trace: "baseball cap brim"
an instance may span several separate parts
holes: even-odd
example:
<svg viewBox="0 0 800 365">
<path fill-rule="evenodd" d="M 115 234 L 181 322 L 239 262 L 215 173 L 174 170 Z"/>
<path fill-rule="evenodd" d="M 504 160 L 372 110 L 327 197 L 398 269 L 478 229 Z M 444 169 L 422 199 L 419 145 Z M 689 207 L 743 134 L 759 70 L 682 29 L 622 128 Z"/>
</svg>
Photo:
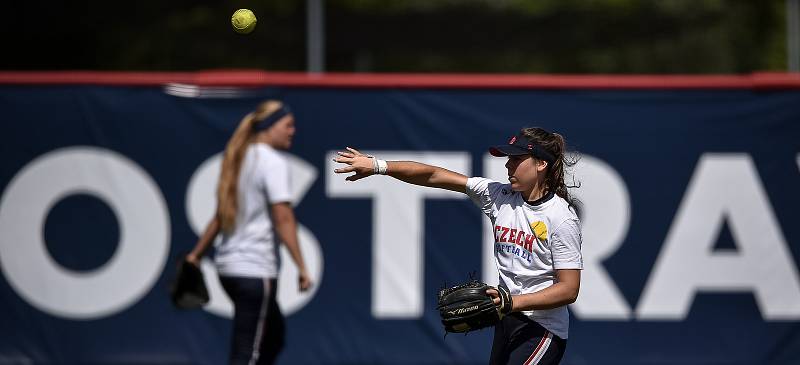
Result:
<svg viewBox="0 0 800 365">
<path fill-rule="evenodd" d="M 497 157 L 512 156 L 523 155 L 527 155 L 532 152 L 520 146 L 512 145 L 501 145 L 499 146 L 490 147 L 489 151 L 491 155 Z"/>
</svg>

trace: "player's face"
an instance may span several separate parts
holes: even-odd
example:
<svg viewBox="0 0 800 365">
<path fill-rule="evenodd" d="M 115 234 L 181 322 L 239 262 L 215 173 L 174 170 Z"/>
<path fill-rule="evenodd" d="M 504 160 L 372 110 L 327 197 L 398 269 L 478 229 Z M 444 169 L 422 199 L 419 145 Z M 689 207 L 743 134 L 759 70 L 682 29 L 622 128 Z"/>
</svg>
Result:
<svg viewBox="0 0 800 365">
<path fill-rule="evenodd" d="M 519 156 L 509 156 L 506 165 L 509 181 L 513 190 L 518 191 L 525 192 L 533 188 L 540 177 L 540 174 L 542 170 L 541 165 L 538 160 L 529 155 L 523 155 Z"/>
<path fill-rule="evenodd" d="M 277 149 L 289 149 L 291 146 L 293 137 L 296 131 L 294 119 L 292 115 L 288 115 L 277 122 L 268 130 L 270 134 L 270 138 L 273 143 L 273 147 Z"/>
</svg>

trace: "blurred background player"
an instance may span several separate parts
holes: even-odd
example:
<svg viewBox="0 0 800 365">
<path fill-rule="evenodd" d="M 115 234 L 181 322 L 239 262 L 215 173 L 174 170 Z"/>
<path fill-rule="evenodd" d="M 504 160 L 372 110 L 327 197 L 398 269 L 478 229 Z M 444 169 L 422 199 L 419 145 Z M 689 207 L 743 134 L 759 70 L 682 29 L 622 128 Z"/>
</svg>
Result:
<svg viewBox="0 0 800 365">
<path fill-rule="evenodd" d="M 565 156 L 565 141 L 561 135 L 538 128 L 524 128 L 504 145 L 492 147 L 489 152 L 496 157 L 509 157 L 506 165 L 509 182 L 503 183 L 480 177 L 470 177 L 438 167 L 410 161 L 384 161 L 351 148 L 339 153 L 335 161 L 348 166 L 336 169 L 336 173 L 356 172 L 345 179 L 352 182 L 374 174 L 385 174 L 411 184 L 440 188 L 467 194 L 473 201 L 493 222 L 495 235 L 495 255 L 501 285 L 509 289 L 512 295 L 513 308 L 496 327 L 490 360 L 490 364 L 558 364 L 563 356 L 568 335 L 569 317 L 567 306 L 577 300 L 580 284 L 580 271 L 583 267 L 580 224 L 564 181 Z M 501 305 L 497 290 L 491 289 L 486 293 L 493 297 L 496 305 Z"/>
<path fill-rule="evenodd" d="M 197 265 L 218 234 L 222 234 L 221 243 L 216 247 L 214 261 L 223 287 L 234 304 L 233 333 L 229 359 L 231 364 L 272 364 L 284 345 L 284 320 L 276 301 L 277 279 L 280 264 L 278 241 L 285 244 L 299 271 L 299 287 L 302 292 L 309 289 L 312 284 L 298 244 L 297 225 L 291 203 L 288 161 L 277 151 L 289 149 L 295 132 L 295 121 L 289 108 L 278 101 L 268 99 L 242 119 L 226 146 L 217 193 L 217 211 L 193 250 L 187 256 L 187 261 Z"/>
</svg>

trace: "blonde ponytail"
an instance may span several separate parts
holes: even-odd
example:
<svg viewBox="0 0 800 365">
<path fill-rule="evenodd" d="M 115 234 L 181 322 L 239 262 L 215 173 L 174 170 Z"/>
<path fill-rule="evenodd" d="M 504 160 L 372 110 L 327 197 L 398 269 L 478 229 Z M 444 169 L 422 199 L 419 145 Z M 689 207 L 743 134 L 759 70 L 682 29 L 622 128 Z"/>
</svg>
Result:
<svg viewBox="0 0 800 365">
<path fill-rule="evenodd" d="M 227 144 L 225 149 L 217 192 L 217 214 L 222 230 L 227 233 L 231 232 L 235 226 L 238 207 L 238 183 L 240 170 L 247 148 L 253 141 L 256 134 L 254 126 L 284 105 L 280 101 L 269 100 L 259 104 L 255 111 L 248 114 L 242 119 Z"/>
</svg>

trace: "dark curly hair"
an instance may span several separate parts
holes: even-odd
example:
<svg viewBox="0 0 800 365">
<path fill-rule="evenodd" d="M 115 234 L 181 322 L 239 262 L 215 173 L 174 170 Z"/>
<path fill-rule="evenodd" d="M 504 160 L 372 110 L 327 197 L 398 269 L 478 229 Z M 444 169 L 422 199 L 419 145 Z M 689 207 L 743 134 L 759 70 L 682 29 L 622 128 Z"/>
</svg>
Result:
<svg viewBox="0 0 800 365">
<path fill-rule="evenodd" d="M 575 157 L 571 157 L 565 156 L 566 150 L 566 143 L 564 137 L 558 133 L 550 132 L 544 129 L 535 127 L 522 128 L 521 132 L 526 138 L 530 142 L 540 146 L 553 155 L 555 159 L 552 166 L 548 166 L 545 178 L 545 182 L 546 192 L 552 192 L 564 199 L 572 206 L 576 203 L 576 199 L 570 196 L 568 188 L 577 186 L 568 186 L 564 181 L 566 168 L 570 168 L 576 164 L 579 158 L 575 154 Z"/>
</svg>

